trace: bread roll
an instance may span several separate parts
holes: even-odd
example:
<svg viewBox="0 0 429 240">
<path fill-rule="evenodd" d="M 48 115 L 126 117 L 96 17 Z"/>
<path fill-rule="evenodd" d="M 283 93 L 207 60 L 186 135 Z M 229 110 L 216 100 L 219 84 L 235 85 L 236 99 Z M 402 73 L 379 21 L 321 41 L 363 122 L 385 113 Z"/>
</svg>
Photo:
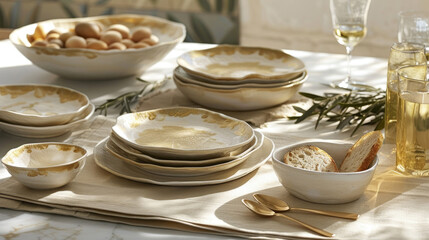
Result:
<svg viewBox="0 0 429 240">
<path fill-rule="evenodd" d="M 382 145 L 384 138 L 380 131 L 372 131 L 362 136 L 348 151 L 345 158 L 342 163 L 340 167 L 340 172 L 353 172 L 366 170 L 371 164 Z"/>
<path fill-rule="evenodd" d="M 283 161 L 287 164 L 296 167 L 308 170 L 323 172 L 338 172 L 338 169 L 334 161 L 330 155 L 323 150 L 315 146 L 308 145 L 302 146 L 294 149 L 288 152 L 284 156 Z"/>
</svg>

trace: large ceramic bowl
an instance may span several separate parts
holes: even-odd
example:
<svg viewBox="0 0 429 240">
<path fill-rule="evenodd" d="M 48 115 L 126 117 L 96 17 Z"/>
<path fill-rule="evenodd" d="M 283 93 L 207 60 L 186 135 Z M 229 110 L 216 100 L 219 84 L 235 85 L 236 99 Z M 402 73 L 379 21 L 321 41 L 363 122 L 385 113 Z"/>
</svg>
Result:
<svg viewBox="0 0 429 240">
<path fill-rule="evenodd" d="M 72 181 L 83 167 L 86 159 L 87 151 L 83 148 L 75 145 L 60 143 L 36 143 L 32 144 L 26 144 L 16 148 L 12 149 L 2 158 L 2 162 L 12 177 L 26 186 L 35 189 L 48 189 L 62 186 Z"/>
<path fill-rule="evenodd" d="M 337 204 L 350 202 L 358 199 L 364 192 L 368 185 L 371 181 L 377 165 L 378 165 L 378 155 L 367 170 L 356 172 L 322 172 L 312 171 L 290 166 L 283 162 L 283 156 L 289 151 L 294 148 L 305 145 L 313 145 L 326 151 L 335 161 L 338 167 L 340 166 L 345 156 L 347 151 L 353 144 L 341 142 L 321 142 L 305 142 L 284 147 L 275 150 L 273 157 L 273 167 L 278 178 L 281 184 L 285 187 L 288 192 L 297 197 L 310 202 L 329 204 Z"/>
<path fill-rule="evenodd" d="M 0 87 L 0 120 L 13 124 L 29 126 L 49 126 L 65 124 L 69 122 L 75 117 L 80 115 L 88 108 L 90 101 L 86 95 L 77 91 L 64 87 L 49 85 L 5 85 Z"/>
<path fill-rule="evenodd" d="M 96 17 L 50 20 L 25 26 L 17 29 L 12 32 L 9 37 L 11 41 L 18 50 L 35 65 L 45 70 L 63 77 L 67 78 L 83 80 L 94 79 L 102 80 L 119 78 L 139 74 L 146 69 L 159 61 L 179 43 L 183 41 L 185 37 L 185 28 L 183 24 L 171 22 L 161 18 L 151 16 L 137 15 L 114 15 Z M 150 47 L 137 49 L 115 50 L 100 50 L 69 48 L 64 48 L 60 49 L 40 47 L 31 47 L 30 43 L 27 39 L 27 34 L 33 34 L 38 24 L 46 33 L 52 29 L 57 28 L 69 29 L 74 27 L 77 22 L 97 22 L 101 23 L 105 26 L 116 24 L 122 24 L 132 29 L 139 26 L 145 26 L 150 28 L 153 34 L 159 38 L 159 43 Z"/>
<path fill-rule="evenodd" d="M 254 131 L 246 122 L 215 112 L 199 108 L 176 107 L 174 108 L 166 108 L 127 114 L 118 117 L 116 124 L 112 129 L 112 132 L 123 141 L 134 148 L 155 157 L 170 159 L 204 159 L 224 156 L 252 141 L 254 137 Z"/>
<path fill-rule="evenodd" d="M 228 89 L 221 89 L 211 88 L 195 84 L 187 83 L 174 76 L 172 77 L 178 89 L 187 97 L 192 101 L 203 106 L 216 109 L 234 111 L 245 111 L 261 109 L 272 107 L 284 103 L 293 97 L 298 91 L 306 80 L 308 76 L 306 76 L 299 81 L 278 87 L 265 88 L 257 87 L 252 87 Z"/>
</svg>

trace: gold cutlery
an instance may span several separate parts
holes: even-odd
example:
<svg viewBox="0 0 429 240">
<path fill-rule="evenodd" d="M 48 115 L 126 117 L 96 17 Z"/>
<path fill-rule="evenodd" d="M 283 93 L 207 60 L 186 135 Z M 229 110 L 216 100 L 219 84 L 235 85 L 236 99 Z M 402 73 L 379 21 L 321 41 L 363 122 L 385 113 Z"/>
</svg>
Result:
<svg viewBox="0 0 429 240">
<path fill-rule="evenodd" d="M 257 202 L 249 200 L 242 199 L 243 204 L 250 210 L 255 213 L 259 215 L 266 216 L 275 216 L 282 217 L 301 225 L 307 228 L 308 229 L 313 231 L 323 236 L 330 237 L 334 236 L 335 235 L 331 233 L 318 228 L 305 223 L 298 220 L 294 218 L 281 214 L 275 212 L 263 205 Z"/>
<path fill-rule="evenodd" d="M 252 195 L 259 203 L 276 212 L 287 211 L 296 211 L 313 213 L 322 215 L 335 217 L 348 219 L 355 220 L 359 218 L 359 214 L 343 212 L 328 211 L 311 209 L 301 208 L 292 208 L 284 201 L 275 197 L 257 193 Z"/>
</svg>

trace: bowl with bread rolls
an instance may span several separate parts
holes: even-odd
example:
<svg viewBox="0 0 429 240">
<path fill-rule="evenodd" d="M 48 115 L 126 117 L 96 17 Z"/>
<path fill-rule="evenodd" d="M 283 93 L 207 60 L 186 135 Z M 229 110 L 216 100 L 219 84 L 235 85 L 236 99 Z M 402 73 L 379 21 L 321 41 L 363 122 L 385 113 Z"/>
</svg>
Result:
<svg viewBox="0 0 429 240">
<path fill-rule="evenodd" d="M 310 202 L 328 204 L 338 204 L 350 202 L 359 199 L 371 181 L 379 160 L 377 154 L 382 145 L 384 138 L 380 131 L 373 131 L 364 135 L 354 144 L 342 141 L 311 141 L 298 143 L 276 149 L 273 155 L 273 167 L 278 179 L 288 192 L 296 197 Z"/>
<path fill-rule="evenodd" d="M 171 51 L 176 45 L 184 40 L 186 34 L 185 25 L 153 16 L 125 14 L 82 18 L 54 19 L 32 24 L 16 29 L 10 34 L 9 38 L 15 47 L 28 59 L 35 65 L 47 71 L 68 79 L 91 80 L 99 80 L 119 78 L 141 74 L 145 70 L 159 61 Z"/>
</svg>

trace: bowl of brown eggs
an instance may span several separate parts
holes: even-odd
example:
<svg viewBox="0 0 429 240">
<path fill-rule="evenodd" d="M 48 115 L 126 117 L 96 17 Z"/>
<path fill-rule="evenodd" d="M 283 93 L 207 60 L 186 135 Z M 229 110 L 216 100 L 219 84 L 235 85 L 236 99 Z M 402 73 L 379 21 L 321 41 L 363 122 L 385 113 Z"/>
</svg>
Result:
<svg viewBox="0 0 429 240">
<path fill-rule="evenodd" d="M 176 45 L 184 40 L 186 33 L 184 25 L 153 16 L 137 15 L 118 15 L 65 19 L 55 19 L 32 24 L 16 29 L 11 33 L 9 38 L 16 48 L 35 65 L 45 70 L 65 78 L 83 80 L 95 80 L 116 79 L 140 74 L 148 68 L 158 62 L 173 49 Z"/>
</svg>

